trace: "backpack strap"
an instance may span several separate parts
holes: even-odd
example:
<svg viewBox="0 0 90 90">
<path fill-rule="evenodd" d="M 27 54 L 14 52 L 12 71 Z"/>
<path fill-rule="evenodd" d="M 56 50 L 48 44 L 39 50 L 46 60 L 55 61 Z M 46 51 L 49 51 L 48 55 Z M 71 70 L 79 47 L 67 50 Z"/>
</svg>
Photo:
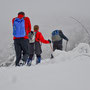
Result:
<svg viewBox="0 0 90 90">
<path fill-rule="evenodd" d="M 22 18 L 25 19 L 25 17 Z"/>
</svg>

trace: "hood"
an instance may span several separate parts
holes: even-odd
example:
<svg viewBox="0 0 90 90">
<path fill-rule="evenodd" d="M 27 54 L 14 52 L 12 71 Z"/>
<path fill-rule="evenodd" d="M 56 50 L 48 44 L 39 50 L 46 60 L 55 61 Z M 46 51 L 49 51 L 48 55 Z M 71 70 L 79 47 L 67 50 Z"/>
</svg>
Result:
<svg viewBox="0 0 90 90">
<path fill-rule="evenodd" d="M 24 15 L 20 14 L 18 16 L 19 20 L 20 19 L 24 17 Z"/>
</svg>

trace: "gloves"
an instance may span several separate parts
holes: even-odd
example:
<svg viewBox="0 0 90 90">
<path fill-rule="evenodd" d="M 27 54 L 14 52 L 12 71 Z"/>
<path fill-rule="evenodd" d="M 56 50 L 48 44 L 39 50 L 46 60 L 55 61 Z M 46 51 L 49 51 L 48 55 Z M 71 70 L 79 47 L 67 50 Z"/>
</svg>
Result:
<svg viewBox="0 0 90 90">
<path fill-rule="evenodd" d="M 31 31 L 31 35 L 32 34 L 35 32 Z"/>
<path fill-rule="evenodd" d="M 49 43 L 51 43 L 51 41 L 52 40 L 48 39 Z"/>
</svg>

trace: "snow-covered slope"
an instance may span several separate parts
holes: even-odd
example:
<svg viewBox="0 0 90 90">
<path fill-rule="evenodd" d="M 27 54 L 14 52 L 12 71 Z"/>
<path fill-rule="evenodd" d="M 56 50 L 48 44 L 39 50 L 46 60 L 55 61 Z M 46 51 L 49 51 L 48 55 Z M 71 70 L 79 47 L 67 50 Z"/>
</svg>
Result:
<svg viewBox="0 0 90 90">
<path fill-rule="evenodd" d="M 33 65 L 30 67 L 24 66 L 20 67 L 16 67 L 12 66 L 5 68 L 7 67 L 1 67 L 0 70 L 0 90 L 90 90 L 90 48 L 88 44 L 81 43 L 81 44 L 76 47 L 76 48 L 71 51 L 67 52 L 63 51 L 55 51 L 53 54 L 55 58 L 53 59 L 47 59 L 43 60 L 41 64 L 35 65 L 35 61 L 33 61 Z"/>
</svg>

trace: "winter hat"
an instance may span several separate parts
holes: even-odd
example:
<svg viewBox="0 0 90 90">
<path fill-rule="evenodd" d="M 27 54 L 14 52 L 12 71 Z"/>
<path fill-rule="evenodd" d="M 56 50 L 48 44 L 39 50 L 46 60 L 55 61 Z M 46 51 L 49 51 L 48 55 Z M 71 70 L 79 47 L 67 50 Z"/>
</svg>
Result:
<svg viewBox="0 0 90 90">
<path fill-rule="evenodd" d="M 18 13 L 19 16 L 20 14 L 24 16 L 25 16 L 25 13 L 21 11 L 21 12 Z"/>
</svg>

